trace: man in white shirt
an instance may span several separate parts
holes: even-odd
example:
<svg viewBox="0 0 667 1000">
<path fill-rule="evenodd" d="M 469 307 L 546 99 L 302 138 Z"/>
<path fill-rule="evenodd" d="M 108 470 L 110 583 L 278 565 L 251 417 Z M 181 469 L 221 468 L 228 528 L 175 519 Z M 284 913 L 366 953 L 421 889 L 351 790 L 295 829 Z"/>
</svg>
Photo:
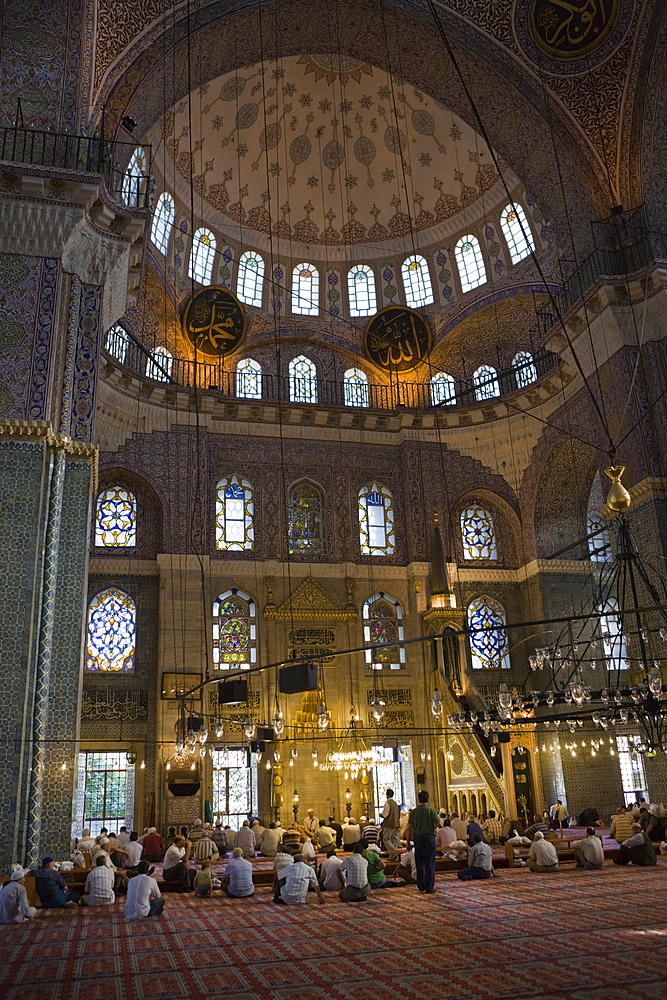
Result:
<svg viewBox="0 0 667 1000">
<path fill-rule="evenodd" d="M 233 852 L 233 859 L 226 867 L 222 880 L 222 889 L 229 898 L 243 898 L 254 894 L 253 873 L 253 867 L 251 863 L 243 858 L 243 849 L 236 847 Z"/>
<path fill-rule="evenodd" d="M 282 836 L 282 829 L 276 828 L 276 824 L 271 822 L 268 829 L 264 829 L 260 837 L 258 845 L 262 854 L 269 857 L 276 857 Z"/>
<path fill-rule="evenodd" d="M 318 829 L 313 837 L 313 841 L 317 846 L 319 852 L 328 853 L 331 847 L 335 847 L 336 841 L 336 831 L 332 828 L 326 825 L 326 821 L 320 820 Z"/>
<path fill-rule="evenodd" d="M 329 851 L 326 858 L 320 865 L 318 874 L 318 878 L 321 888 L 326 891 L 339 891 L 341 887 L 337 874 L 342 864 L 342 859 L 337 856 L 335 847 L 332 847 Z"/>
<path fill-rule="evenodd" d="M 127 830 L 127 826 L 122 826 L 118 834 L 118 840 L 120 844 L 124 847 L 129 844 L 130 840 L 130 835 Z"/>
<path fill-rule="evenodd" d="M 339 867 L 337 875 L 341 886 L 338 898 L 342 901 L 363 901 L 369 898 L 371 894 L 371 887 L 368 880 L 368 861 L 363 855 L 366 845 L 362 842 L 357 842 L 354 846 L 352 855 L 346 858 Z"/>
<path fill-rule="evenodd" d="M 453 812 L 450 817 L 450 825 L 456 835 L 456 839 L 459 840 L 467 841 L 467 821 L 459 817 L 457 813 Z"/>
<path fill-rule="evenodd" d="M 568 810 L 563 804 L 561 800 L 557 800 L 555 804 L 550 807 L 551 828 L 554 829 L 558 827 L 562 829 L 563 825 L 568 826 L 566 822 L 569 816 Z"/>
<path fill-rule="evenodd" d="M 343 822 L 343 835 L 342 839 L 344 848 L 349 849 L 361 839 L 361 830 L 354 817 L 350 817 Z"/>
<path fill-rule="evenodd" d="M 181 834 L 180 835 L 175 838 L 174 842 L 168 849 L 164 857 L 163 866 L 163 877 L 166 882 L 172 883 L 178 892 L 190 892 L 196 875 L 196 870 L 188 868 L 190 845 Z"/>
<path fill-rule="evenodd" d="M 400 858 L 400 862 L 395 873 L 399 878 L 403 878 L 408 884 L 417 884 L 417 870 L 416 861 L 414 855 L 414 851 L 411 847 L 411 849 L 402 854 Z"/>
<path fill-rule="evenodd" d="M 115 901 L 114 889 L 115 875 L 114 871 L 105 865 L 105 859 L 98 853 L 95 867 L 89 873 L 86 880 L 84 894 L 81 899 L 81 905 L 93 906 L 112 905 Z"/>
<path fill-rule="evenodd" d="M 245 820 L 238 832 L 236 839 L 236 847 L 240 848 L 243 852 L 244 857 L 254 857 L 256 844 L 256 838 L 248 820 Z"/>
<path fill-rule="evenodd" d="M 482 833 L 476 832 L 472 837 L 473 845 L 469 853 L 469 865 L 467 868 L 457 872 L 457 879 L 464 881 L 492 878 L 493 870 L 493 852 L 491 846 L 484 842 Z"/>
<path fill-rule="evenodd" d="M 437 850 L 445 851 L 454 843 L 459 839 L 455 831 L 451 826 L 449 820 L 445 819 L 442 826 L 435 831 L 436 847 Z"/>
<path fill-rule="evenodd" d="M 140 873 L 129 880 L 127 891 L 127 897 L 124 912 L 127 919 L 157 915 L 161 913 L 166 900 L 161 895 L 157 882 L 148 873 L 150 869 L 148 862 L 141 861 L 138 867 Z"/>
<path fill-rule="evenodd" d="M 597 870 L 601 869 L 604 861 L 604 852 L 601 839 L 595 835 L 595 831 L 593 827 L 587 827 L 586 831 L 587 837 L 579 841 L 574 842 L 573 845 L 576 861 L 576 866 L 581 868 Z"/>
<path fill-rule="evenodd" d="M 539 873 L 559 872 L 558 856 L 554 845 L 545 839 L 543 832 L 538 830 L 535 834 L 535 838 L 530 848 L 527 860 L 527 865 L 531 871 Z"/>
<path fill-rule="evenodd" d="M 312 887 L 316 893 L 320 904 L 325 902 L 317 877 L 313 868 L 304 862 L 303 856 L 296 854 L 292 865 L 285 868 L 279 879 L 280 895 L 280 901 L 287 905 L 300 905 L 306 903 L 308 890 Z"/>
<path fill-rule="evenodd" d="M 275 874 L 273 887 L 274 895 L 274 902 L 280 898 L 280 888 L 279 884 L 280 874 L 285 868 L 293 864 L 294 860 L 294 854 L 288 853 L 278 852 L 275 857 L 273 869 Z"/>
<path fill-rule="evenodd" d="M 29 905 L 25 883 L 25 875 L 29 873 L 29 869 L 19 868 L 12 871 L 9 882 L 0 890 L 0 925 L 19 923 L 35 918 L 37 914 L 37 909 Z"/>
<path fill-rule="evenodd" d="M 319 826 L 319 819 L 315 816 L 313 808 L 308 809 L 306 818 L 303 824 L 304 828 L 312 835 L 316 832 Z"/>
<path fill-rule="evenodd" d="M 96 846 L 96 840 L 90 836 L 90 830 L 86 828 L 82 830 L 82 835 L 77 845 L 78 849 L 82 851 L 92 851 Z"/>
<path fill-rule="evenodd" d="M 137 833 L 133 831 L 130 836 L 130 840 L 125 849 L 128 855 L 127 867 L 130 869 L 135 869 L 141 860 L 143 851 L 143 845 L 139 842 Z"/>
</svg>

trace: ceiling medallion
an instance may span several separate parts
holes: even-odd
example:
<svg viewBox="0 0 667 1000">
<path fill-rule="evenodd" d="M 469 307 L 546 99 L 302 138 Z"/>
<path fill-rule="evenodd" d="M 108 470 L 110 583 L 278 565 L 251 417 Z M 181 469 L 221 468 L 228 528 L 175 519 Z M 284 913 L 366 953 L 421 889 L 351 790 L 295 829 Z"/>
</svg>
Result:
<svg viewBox="0 0 667 1000">
<path fill-rule="evenodd" d="M 585 72 L 608 59 L 621 43 L 630 25 L 635 0 L 535 0 L 516 0 L 514 27 L 517 40 L 531 60 L 546 70 L 561 75 L 574 75 Z"/>
<path fill-rule="evenodd" d="M 418 311 L 402 306 L 389 306 L 380 310 L 368 322 L 365 329 L 364 345 L 367 358 L 385 371 L 395 372 L 412 370 L 427 357 L 431 347 L 431 331 L 426 321 Z"/>
<path fill-rule="evenodd" d="M 183 317 L 183 329 L 185 334 L 196 349 L 207 355 L 224 356 L 236 350 L 240 345 L 246 333 L 247 321 L 245 310 L 239 299 L 228 288 L 212 285 L 201 289 L 192 296 L 187 305 Z"/>
</svg>

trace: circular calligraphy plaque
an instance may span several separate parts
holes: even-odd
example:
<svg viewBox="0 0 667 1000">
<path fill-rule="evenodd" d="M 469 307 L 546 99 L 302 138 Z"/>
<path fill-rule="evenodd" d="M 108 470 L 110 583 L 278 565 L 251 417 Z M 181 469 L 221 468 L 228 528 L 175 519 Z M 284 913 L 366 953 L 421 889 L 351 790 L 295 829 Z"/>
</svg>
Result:
<svg viewBox="0 0 667 1000">
<path fill-rule="evenodd" d="M 205 354 L 221 356 L 231 353 L 239 347 L 246 333 L 247 323 L 245 309 L 239 299 L 227 288 L 220 286 L 208 286 L 195 293 L 187 305 L 183 318 L 183 329 L 185 334 L 197 350 Z"/>
<path fill-rule="evenodd" d="M 427 357 L 431 346 L 431 330 L 420 313 L 410 308 L 402 306 L 388 306 L 377 312 L 366 325 L 364 343 L 366 356 L 379 367 L 386 371 L 407 371 L 414 368 Z"/>
<path fill-rule="evenodd" d="M 530 28 L 536 43 L 546 54 L 559 59 L 574 59 L 596 50 L 607 40 L 615 25 L 619 12 L 620 0 L 577 0 L 565 3 L 548 0 L 531 0 L 530 11 Z"/>
</svg>

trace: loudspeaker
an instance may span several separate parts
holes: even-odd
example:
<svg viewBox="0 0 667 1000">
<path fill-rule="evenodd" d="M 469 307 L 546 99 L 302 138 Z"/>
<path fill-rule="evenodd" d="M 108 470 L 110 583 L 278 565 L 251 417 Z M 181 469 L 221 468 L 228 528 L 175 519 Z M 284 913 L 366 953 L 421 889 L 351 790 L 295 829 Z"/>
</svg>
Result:
<svg viewBox="0 0 667 1000">
<path fill-rule="evenodd" d="M 417 772 L 416 776 L 416 780 L 417 784 L 425 784 L 426 782 L 426 777 L 425 772 Z"/>
<path fill-rule="evenodd" d="M 242 703 L 247 701 L 248 685 L 247 681 L 243 679 L 232 679 L 218 684 L 218 705 Z"/>
<path fill-rule="evenodd" d="M 275 740 L 275 735 L 273 727 L 258 727 L 257 733 L 257 737 L 258 741 L 271 742 Z"/>
<path fill-rule="evenodd" d="M 204 721 L 203 717 L 192 715 L 187 718 L 186 727 L 187 730 L 193 732 L 197 732 L 201 731 L 204 727 Z"/>
<path fill-rule="evenodd" d="M 254 753 L 260 752 L 264 753 L 266 749 L 266 744 L 262 741 L 251 741 L 250 746 L 250 751 Z"/>
<path fill-rule="evenodd" d="M 318 686 L 318 668 L 316 664 L 308 662 L 291 665 L 281 668 L 279 674 L 279 689 L 281 693 L 289 694 L 317 690 Z"/>
<path fill-rule="evenodd" d="M 196 795 L 200 789 L 200 782 L 178 783 L 174 782 L 168 784 L 169 791 L 176 797 L 187 797 Z"/>
<path fill-rule="evenodd" d="M 503 732 L 499 732 L 497 735 L 497 743 L 510 743 L 510 733 Z"/>
</svg>

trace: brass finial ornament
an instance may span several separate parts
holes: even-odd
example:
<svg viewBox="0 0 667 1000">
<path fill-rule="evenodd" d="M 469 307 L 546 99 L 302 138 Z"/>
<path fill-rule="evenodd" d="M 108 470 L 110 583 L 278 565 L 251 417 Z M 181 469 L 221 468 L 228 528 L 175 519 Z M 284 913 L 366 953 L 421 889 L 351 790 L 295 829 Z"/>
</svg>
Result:
<svg viewBox="0 0 667 1000">
<path fill-rule="evenodd" d="M 617 512 L 625 510 L 630 506 L 631 500 L 631 496 L 627 489 L 623 486 L 620 480 L 626 468 L 623 464 L 606 468 L 605 472 L 612 482 L 612 485 L 608 494 L 606 502 L 609 508 Z"/>
</svg>

